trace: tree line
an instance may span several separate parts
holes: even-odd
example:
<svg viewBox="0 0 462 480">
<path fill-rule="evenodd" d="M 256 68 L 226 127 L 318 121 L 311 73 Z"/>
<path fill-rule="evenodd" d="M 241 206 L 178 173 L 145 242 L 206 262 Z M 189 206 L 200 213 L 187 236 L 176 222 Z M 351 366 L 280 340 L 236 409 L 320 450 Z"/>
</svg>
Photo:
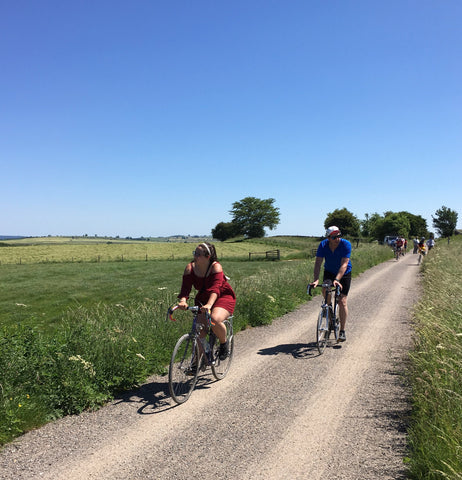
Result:
<svg viewBox="0 0 462 480">
<path fill-rule="evenodd" d="M 381 215 L 377 213 L 365 214 L 365 218 L 361 220 L 346 208 L 341 208 L 327 214 L 324 224 L 325 228 L 334 225 L 338 226 L 345 236 L 357 238 L 361 237 L 381 241 L 388 235 L 399 235 L 405 238 L 419 237 L 429 237 L 427 222 L 423 217 L 406 211 L 396 212 L 388 211 Z M 234 202 L 230 211 L 233 217 L 230 222 L 220 222 L 211 231 L 213 238 L 222 241 L 240 236 L 248 238 L 260 238 L 265 236 L 265 228 L 274 229 L 280 223 L 280 213 L 278 208 L 274 206 L 275 198 L 259 199 L 255 197 L 247 197 L 239 201 Z M 443 205 L 432 217 L 433 226 L 440 237 L 449 237 L 453 235 L 457 225 L 458 213 Z"/>
</svg>

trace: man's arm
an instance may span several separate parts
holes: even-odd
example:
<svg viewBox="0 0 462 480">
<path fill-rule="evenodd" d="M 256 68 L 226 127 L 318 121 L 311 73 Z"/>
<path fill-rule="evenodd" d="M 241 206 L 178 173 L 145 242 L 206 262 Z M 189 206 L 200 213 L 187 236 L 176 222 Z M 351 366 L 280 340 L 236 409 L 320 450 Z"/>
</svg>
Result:
<svg viewBox="0 0 462 480">
<path fill-rule="evenodd" d="M 344 257 L 341 261 L 341 265 L 338 271 L 334 281 L 333 284 L 335 286 L 337 282 L 340 286 L 340 283 L 339 282 L 345 273 L 348 267 L 349 259 L 348 257 Z"/>
<path fill-rule="evenodd" d="M 323 257 L 316 257 L 315 261 L 314 270 L 314 278 L 312 283 L 310 284 L 315 287 L 318 285 L 319 280 L 319 276 L 321 268 L 321 266 L 323 262 Z"/>
</svg>

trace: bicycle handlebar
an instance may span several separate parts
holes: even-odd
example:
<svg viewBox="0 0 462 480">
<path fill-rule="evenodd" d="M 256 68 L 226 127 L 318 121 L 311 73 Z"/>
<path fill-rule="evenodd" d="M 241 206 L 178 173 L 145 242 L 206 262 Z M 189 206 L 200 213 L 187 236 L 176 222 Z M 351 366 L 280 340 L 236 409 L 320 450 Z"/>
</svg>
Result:
<svg viewBox="0 0 462 480">
<path fill-rule="evenodd" d="M 167 318 L 168 318 L 173 321 L 177 321 L 176 320 L 173 316 L 173 312 L 179 308 L 178 304 L 173 306 L 168 308 L 167 314 Z M 191 311 L 192 313 L 196 315 L 200 313 L 201 311 L 201 307 L 197 306 L 189 306 L 185 309 Z M 209 321 L 211 318 L 210 312 L 205 312 L 206 317 Z"/>
<path fill-rule="evenodd" d="M 327 280 L 321 284 L 316 286 L 318 287 L 330 289 L 330 291 L 335 291 L 335 296 L 339 296 L 341 292 L 341 288 L 340 285 L 338 285 L 334 287 L 331 280 Z M 309 283 L 307 290 L 307 294 L 312 297 L 312 291 L 314 287 L 310 284 Z"/>
</svg>

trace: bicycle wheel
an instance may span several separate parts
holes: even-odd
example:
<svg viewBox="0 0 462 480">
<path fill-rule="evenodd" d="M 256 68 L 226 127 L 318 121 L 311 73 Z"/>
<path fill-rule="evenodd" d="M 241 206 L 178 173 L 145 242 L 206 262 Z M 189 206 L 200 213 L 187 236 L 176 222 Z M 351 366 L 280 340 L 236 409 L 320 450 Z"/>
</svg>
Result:
<svg viewBox="0 0 462 480">
<path fill-rule="evenodd" d="M 196 384 L 198 376 L 197 360 L 199 359 L 199 349 L 196 338 L 188 334 L 184 334 L 176 343 L 171 359 L 169 370 L 169 390 L 172 397 L 178 404 L 184 403 L 188 399 Z"/>
<path fill-rule="evenodd" d="M 317 324 L 316 335 L 317 347 L 320 354 L 322 354 L 327 344 L 328 335 L 329 333 L 328 329 L 329 321 L 329 314 L 327 308 L 321 308 L 318 318 Z"/>
<path fill-rule="evenodd" d="M 225 320 L 224 323 L 226 327 L 227 331 L 227 339 L 229 347 L 229 356 L 225 360 L 221 360 L 218 356 L 218 352 L 220 345 L 218 338 L 216 338 L 215 343 L 213 350 L 213 356 L 214 362 L 211 367 L 214 376 L 218 381 L 224 378 L 228 372 L 232 362 L 234 350 L 234 344 L 233 325 L 229 320 Z"/>
</svg>

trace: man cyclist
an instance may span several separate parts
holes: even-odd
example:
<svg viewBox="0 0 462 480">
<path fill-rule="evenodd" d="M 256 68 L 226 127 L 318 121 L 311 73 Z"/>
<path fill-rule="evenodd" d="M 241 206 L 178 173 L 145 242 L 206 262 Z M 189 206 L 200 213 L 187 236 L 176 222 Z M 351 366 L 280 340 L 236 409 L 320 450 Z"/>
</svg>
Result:
<svg viewBox="0 0 462 480">
<path fill-rule="evenodd" d="M 333 286 L 340 285 L 341 293 L 338 302 L 339 307 L 340 329 L 339 341 L 346 341 L 345 327 L 348 314 L 347 297 L 350 287 L 352 265 L 350 259 L 352 249 L 351 244 L 348 240 L 341 238 L 341 233 L 339 228 L 335 226 L 331 226 L 326 231 L 326 239 L 322 240 L 317 249 L 316 258 L 314 268 L 314 281 L 310 284 L 314 287 L 318 286 L 321 266 L 325 259 L 323 282 L 329 279 L 333 282 Z"/>
</svg>

